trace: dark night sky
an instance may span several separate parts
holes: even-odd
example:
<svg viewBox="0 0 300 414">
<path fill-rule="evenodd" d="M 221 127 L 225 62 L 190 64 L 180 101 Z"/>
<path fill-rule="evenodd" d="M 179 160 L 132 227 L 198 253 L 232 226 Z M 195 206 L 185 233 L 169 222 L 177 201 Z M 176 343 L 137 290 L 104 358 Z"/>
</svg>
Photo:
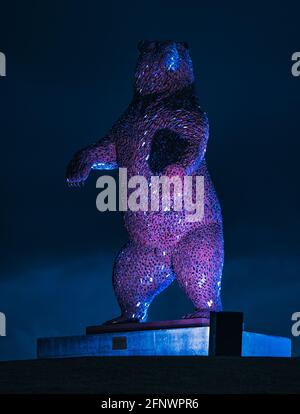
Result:
<svg viewBox="0 0 300 414">
<path fill-rule="evenodd" d="M 0 359 L 35 357 L 35 339 L 40 336 L 81 334 L 86 325 L 99 323 L 118 314 L 118 308 L 111 285 L 111 270 L 114 256 L 127 240 L 120 213 L 98 213 L 95 206 L 96 192 L 95 182 L 99 172 L 94 172 L 83 189 L 69 189 L 64 182 L 65 167 L 73 152 L 103 136 L 131 100 L 133 71 L 137 55 L 136 43 L 141 39 L 172 39 L 189 41 L 196 74 L 199 99 L 210 119 L 211 131 L 207 155 L 208 164 L 222 204 L 225 236 L 225 262 L 223 282 L 223 301 L 225 310 L 244 310 L 246 328 L 276 335 L 290 335 L 291 314 L 300 310 L 300 284 L 299 149 L 299 106 L 300 78 L 291 76 L 291 54 L 300 50 L 299 35 L 300 4 L 295 1 L 252 2 L 171 0 L 159 1 L 28 1 L 0 2 L 0 50 L 7 56 L 7 78 L 0 78 L 1 196 L 1 243 L 0 310 L 7 315 L 7 338 L 0 338 Z M 177 318 L 191 310 L 191 305 L 175 284 L 155 300 L 150 311 L 151 319 Z M 299 349 L 300 338 L 294 343 Z"/>
</svg>

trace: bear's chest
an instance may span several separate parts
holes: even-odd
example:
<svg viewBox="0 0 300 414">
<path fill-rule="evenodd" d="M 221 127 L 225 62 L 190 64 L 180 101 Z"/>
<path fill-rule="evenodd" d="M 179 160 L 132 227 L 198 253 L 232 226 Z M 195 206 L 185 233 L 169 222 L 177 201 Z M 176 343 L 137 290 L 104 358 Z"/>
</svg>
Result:
<svg viewBox="0 0 300 414">
<path fill-rule="evenodd" d="M 155 111 L 146 111 L 143 115 L 139 114 L 133 113 L 122 126 L 117 143 L 118 161 L 120 166 L 129 168 L 137 174 L 148 172 L 152 172 L 153 176 L 159 174 L 169 165 L 181 162 L 181 158 L 185 153 L 188 147 L 188 140 L 170 127 L 170 119 L 174 118 L 174 114 L 157 107 Z"/>
<path fill-rule="evenodd" d="M 148 114 L 141 115 L 137 115 L 129 117 L 119 130 L 117 142 L 117 148 L 118 164 L 122 167 L 134 167 L 135 170 L 144 170 L 148 165 L 153 141 L 156 132 L 160 127 L 160 123 L 157 114 L 154 113 Z"/>
</svg>

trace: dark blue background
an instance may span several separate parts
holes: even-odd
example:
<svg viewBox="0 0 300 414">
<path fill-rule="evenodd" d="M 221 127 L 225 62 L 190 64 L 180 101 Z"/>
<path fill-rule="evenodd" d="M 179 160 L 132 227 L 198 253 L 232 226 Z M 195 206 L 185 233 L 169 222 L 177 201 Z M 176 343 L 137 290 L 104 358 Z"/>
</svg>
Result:
<svg viewBox="0 0 300 414">
<path fill-rule="evenodd" d="M 7 315 L 7 338 L 0 338 L 0 359 L 34 357 L 36 336 L 81 334 L 86 325 L 99 323 L 118 314 L 118 308 L 111 285 L 111 270 L 114 256 L 127 239 L 119 213 L 98 213 L 95 206 L 97 172 L 93 173 L 83 190 L 68 189 L 64 181 L 65 167 L 73 152 L 103 136 L 131 99 L 133 70 L 137 56 L 136 43 L 141 39 L 172 39 L 189 41 L 196 74 L 198 94 L 202 105 L 209 115 L 211 132 L 207 155 L 209 165 L 223 208 L 226 253 L 223 283 L 223 302 L 226 310 L 241 310 L 245 312 L 246 328 L 260 332 L 290 336 L 291 314 L 300 310 L 299 205 L 299 104 L 300 78 L 291 76 L 291 54 L 300 50 L 299 27 L 300 3 L 295 1 L 252 2 L 171 0 L 157 1 L 32 1 L 0 2 L 0 50 L 7 56 L 7 78 L 0 78 L 1 154 L 1 245 L 0 310 Z M 191 305 L 175 284 L 155 300 L 150 311 L 151 319 L 177 318 L 191 309 Z"/>
</svg>

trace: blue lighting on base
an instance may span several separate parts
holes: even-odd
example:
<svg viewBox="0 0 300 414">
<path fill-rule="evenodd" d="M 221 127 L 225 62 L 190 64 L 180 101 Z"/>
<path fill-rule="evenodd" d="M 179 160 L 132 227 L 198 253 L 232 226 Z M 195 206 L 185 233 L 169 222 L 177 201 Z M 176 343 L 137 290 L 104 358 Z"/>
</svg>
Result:
<svg viewBox="0 0 300 414">
<path fill-rule="evenodd" d="M 38 358 L 61 358 L 95 356 L 208 356 L 209 346 L 209 327 L 194 327 L 190 328 L 163 329 L 144 331 L 139 331 L 108 333 L 93 335 L 73 336 L 69 337 L 43 338 L 38 340 Z M 248 332 L 243 332 L 242 351 L 242 356 L 269 357 L 291 357 L 291 340 L 288 338 L 277 337 Z M 126 347 L 121 349 L 113 349 L 113 338 L 126 338 Z"/>
<path fill-rule="evenodd" d="M 272 336 L 263 334 L 253 333 L 247 332 L 243 332 L 242 341 L 242 356 L 247 357 L 260 357 L 264 356 L 277 357 L 291 357 L 291 339 L 283 337 Z"/>
</svg>

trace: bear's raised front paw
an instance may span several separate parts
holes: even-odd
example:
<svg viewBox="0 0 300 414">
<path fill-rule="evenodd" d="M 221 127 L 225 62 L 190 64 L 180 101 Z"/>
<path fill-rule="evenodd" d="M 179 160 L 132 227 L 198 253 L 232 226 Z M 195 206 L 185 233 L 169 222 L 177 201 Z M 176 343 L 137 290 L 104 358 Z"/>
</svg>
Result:
<svg viewBox="0 0 300 414">
<path fill-rule="evenodd" d="M 89 174 L 92 166 L 93 162 L 85 151 L 80 151 L 80 152 L 75 154 L 75 155 L 68 165 L 66 172 L 66 177 L 67 183 L 71 186 L 77 186 L 81 184 L 83 185 Z"/>
</svg>

